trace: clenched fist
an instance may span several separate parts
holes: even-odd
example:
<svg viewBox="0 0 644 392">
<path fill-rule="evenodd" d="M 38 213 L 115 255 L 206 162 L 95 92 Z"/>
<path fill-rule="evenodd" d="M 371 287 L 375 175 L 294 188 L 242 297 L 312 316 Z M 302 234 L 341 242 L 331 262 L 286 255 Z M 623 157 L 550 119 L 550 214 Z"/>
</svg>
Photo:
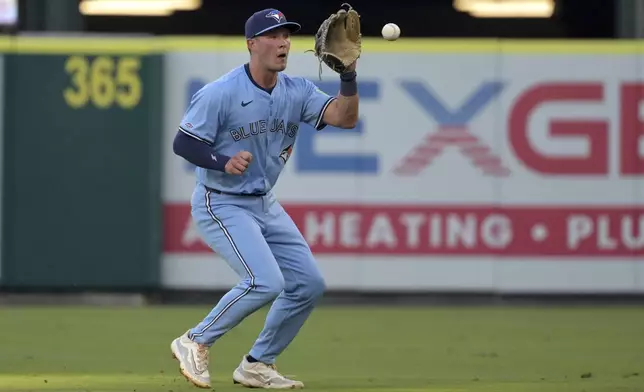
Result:
<svg viewBox="0 0 644 392">
<path fill-rule="evenodd" d="M 226 163 L 225 168 L 226 173 L 234 175 L 242 175 L 247 169 L 249 165 L 253 158 L 251 153 L 246 151 L 240 151 L 235 155 Z"/>
</svg>

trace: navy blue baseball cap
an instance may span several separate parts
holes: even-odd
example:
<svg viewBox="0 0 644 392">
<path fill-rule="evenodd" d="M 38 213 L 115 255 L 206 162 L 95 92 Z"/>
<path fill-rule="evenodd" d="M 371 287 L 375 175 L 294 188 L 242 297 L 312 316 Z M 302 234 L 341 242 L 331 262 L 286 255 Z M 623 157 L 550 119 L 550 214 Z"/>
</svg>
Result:
<svg viewBox="0 0 644 392">
<path fill-rule="evenodd" d="M 266 32 L 280 27 L 284 27 L 288 29 L 293 33 L 300 31 L 301 25 L 295 22 L 288 22 L 283 13 L 275 9 L 269 8 L 257 12 L 250 16 L 246 22 L 245 27 L 245 35 L 247 39 L 250 39 L 260 35 Z"/>
</svg>

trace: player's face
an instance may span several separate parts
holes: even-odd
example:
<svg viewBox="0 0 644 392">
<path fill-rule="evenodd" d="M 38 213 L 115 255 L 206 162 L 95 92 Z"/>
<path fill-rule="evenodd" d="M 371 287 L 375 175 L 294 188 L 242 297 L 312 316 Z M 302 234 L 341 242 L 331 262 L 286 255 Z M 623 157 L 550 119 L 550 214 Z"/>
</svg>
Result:
<svg viewBox="0 0 644 392">
<path fill-rule="evenodd" d="M 290 32 L 284 28 L 280 28 L 268 32 L 257 38 L 256 54 L 267 70 L 274 72 L 278 72 L 282 71 L 286 68 L 288 56 L 290 49 Z"/>
</svg>

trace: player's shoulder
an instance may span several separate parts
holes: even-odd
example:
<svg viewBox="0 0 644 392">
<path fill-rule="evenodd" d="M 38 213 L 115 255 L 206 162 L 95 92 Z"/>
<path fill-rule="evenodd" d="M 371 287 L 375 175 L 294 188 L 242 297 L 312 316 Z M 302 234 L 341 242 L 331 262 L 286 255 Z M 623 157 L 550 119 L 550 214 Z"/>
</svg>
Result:
<svg viewBox="0 0 644 392">
<path fill-rule="evenodd" d="M 298 89 L 304 91 L 310 88 L 314 88 L 316 86 L 309 79 L 301 76 L 297 76 L 289 75 L 285 73 L 280 73 L 281 78 L 282 76 L 282 81 L 287 88 L 288 89 Z"/>
</svg>

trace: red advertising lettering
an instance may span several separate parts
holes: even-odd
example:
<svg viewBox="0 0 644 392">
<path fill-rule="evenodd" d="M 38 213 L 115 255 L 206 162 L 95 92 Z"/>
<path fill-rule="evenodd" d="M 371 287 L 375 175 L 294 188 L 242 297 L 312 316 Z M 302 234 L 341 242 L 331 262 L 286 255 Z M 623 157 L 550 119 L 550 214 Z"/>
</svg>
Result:
<svg viewBox="0 0 644 392">
<path fill-rule="evenodd" d="M 621 89 L 621 119 L 620 166 L 621 174 L 626 175 L 639 175 L 644 173 L 644 160 L 640 154 L 640 141 L 644 133 L 644 123 L 639 116 L 640 106 L 644 100 L 644 84 L 640 83 L 624 84 Z"/>
<path fill-rule="evenodd" d="M 581 156 L 559 157 L 548 156 L 536 150 L 529 140 L 528 122 L 532 114 L 543 104 L 557 102 L 602 102 L 604 95 L 604 90 L 601 83 L 552 83 L 537 85 L 529 89 L 520 96 L 510 114 L 508 124 L 510 143 L 518 158 L 529 168 L 542 174 L 557 175 L 607 175 L 609 170 L 608 149 L 608 130 L 609 126 L 606 121 L 576 120 L 551 120 L 549 128 L 549 135 L 553 137 L 564 136 L 577 136 L 588 141 L 588 153 Z"/>
</svg>

